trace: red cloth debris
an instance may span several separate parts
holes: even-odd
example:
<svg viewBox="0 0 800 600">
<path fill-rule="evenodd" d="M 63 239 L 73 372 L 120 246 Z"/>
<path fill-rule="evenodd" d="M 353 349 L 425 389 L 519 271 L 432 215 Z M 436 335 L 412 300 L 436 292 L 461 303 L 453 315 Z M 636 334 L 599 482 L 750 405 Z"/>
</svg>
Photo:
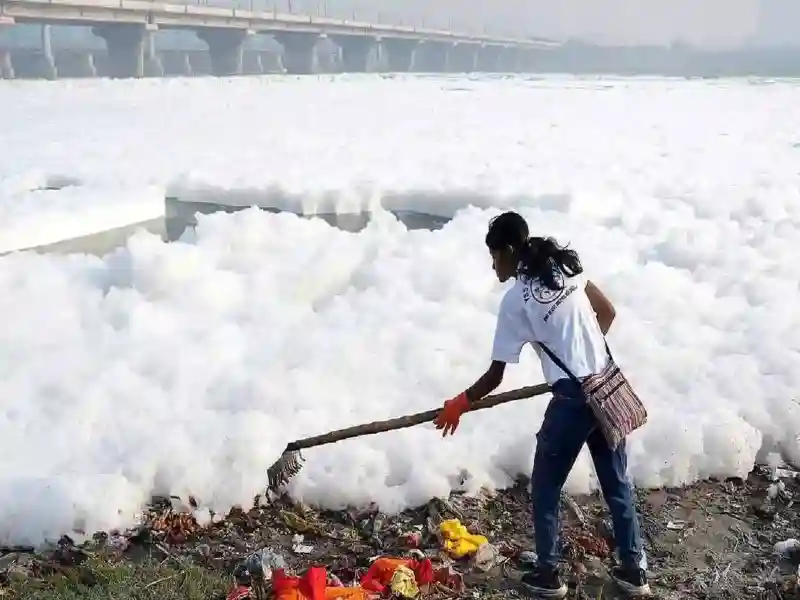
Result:
<svg viewBox="0 0 800 600">
<path fill-rule="evenodd" d="M 459 592 L 464 592 L 465 587 L 462 575 L 458 573 L 448 566 L 449 567 L 441 567 L 433 573 L 433 577 L 436 582 L 452 590 Z"/>
<path fill-rule="evenodd" d="M 272 579 L 274 596 L 275 600 L 367 600 L 369 596 L 365 590 L 360 587 L 351 587 L 331 586 L 327 585 L 328 577 L 325 567 L 311 567 L 300 577 L 287 576 L 284 569 L 274 569 Z"/>
<path fill-rule="evenodd" d="M 250 587 L 243 585 L 235 585 L 229 592 L 226 597 L 226 600 L 248 600 L 251 598 L 250 593 Z"/>
<path fill-rule="evenodd" d="M 361 579 L 361 586 L 366 590 L 382 594 L 391 581 L 392 576 L 399 566 L 405 566 L 413 571 L 418 585 L 425 585 L 433 582 L 433 566 L 430 560 L 405 559 L 389 557 L 382 557 L 375 560 L 368 571 Z"/>
<path fill-rule="evenodd" d="M 297 600 L 301 599 L 314 600 L 325 600 L 325 590 L 327 578 L 326 571 L 323 567 L 311 567 L 304 573 L 302 577 L 295 577 L 287 576 L 284 569 L 276 569 L 273 573 L 273 589 L 276 600 Z"/>
</svg>

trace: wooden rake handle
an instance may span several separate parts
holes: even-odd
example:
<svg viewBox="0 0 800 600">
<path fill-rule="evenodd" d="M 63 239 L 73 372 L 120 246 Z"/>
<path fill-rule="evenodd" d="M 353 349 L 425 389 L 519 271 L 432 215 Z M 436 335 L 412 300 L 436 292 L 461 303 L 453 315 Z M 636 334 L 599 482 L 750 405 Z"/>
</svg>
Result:
<svg viewBox="0 0 800 600">
<path fill-rule="evenodd" d="M 387 420 L 374 422 L 351 427 L 304 439 L 293 442 L 288 445 L 285 452 L 291 452 L 341 441 L 347 439 L 407 428 L 433 421 L 442 409 L 435 409 L 419 413 Z M 552 390 L 548 384 L 539 384 L 488 396 L 472 404 L 469 412 L 486 409 L 509 402 L 545 394 Z"/>
</svg>

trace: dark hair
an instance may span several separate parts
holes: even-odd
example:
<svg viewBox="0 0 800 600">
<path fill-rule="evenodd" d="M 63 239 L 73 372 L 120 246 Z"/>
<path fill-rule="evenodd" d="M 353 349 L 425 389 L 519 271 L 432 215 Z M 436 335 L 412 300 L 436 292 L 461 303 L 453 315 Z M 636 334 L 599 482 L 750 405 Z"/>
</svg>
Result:
<svg viewBox="0 0 800 600">
<path fill-rule="evenodd" d="M 583 269 L 577 252 L 561 246 L 552 238 L 530 237 L 527 223 L 523 217 L 515 212 L 509 211 L 495 217 L 490 221 L 485 243 L 490 250 L 499 250 L 510 247 L 520 264 L 518 273 L 530 279 L 537 279 L 548 288 L 555 291 L 561 289 L 563 282 L 556 278 L 556 272 L 560 271 L 569 277 L 582 273 Z"/>
</svg>

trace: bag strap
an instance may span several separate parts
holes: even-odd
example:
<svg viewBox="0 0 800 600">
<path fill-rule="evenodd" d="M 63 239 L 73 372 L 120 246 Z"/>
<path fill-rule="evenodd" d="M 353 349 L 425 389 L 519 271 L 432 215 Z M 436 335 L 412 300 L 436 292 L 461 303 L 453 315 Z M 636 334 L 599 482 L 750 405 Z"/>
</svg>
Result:
<svg viewBox="0 0 800 600">
<path fill-rule="evenodd" d="M 548 356 L 551 360 L 557 366 L 576 384 L 580 385 L 580 381 L 566 366 L 544 343 L 537 341 L 537 343 Z M 604 342 L 609 359 L 613 361 L 613 357 L 609 348 L 607 341 L 604 336 Z"/>
<path fill-rule="evenodd" d="M 536 342 L 541 348 L 548 356 L 552 362 L 558 366 L 574 383 L 580 385 L 580 382 L 570 370 L 566 366 L 545 344 L 541 342 Z"/>
</svg>

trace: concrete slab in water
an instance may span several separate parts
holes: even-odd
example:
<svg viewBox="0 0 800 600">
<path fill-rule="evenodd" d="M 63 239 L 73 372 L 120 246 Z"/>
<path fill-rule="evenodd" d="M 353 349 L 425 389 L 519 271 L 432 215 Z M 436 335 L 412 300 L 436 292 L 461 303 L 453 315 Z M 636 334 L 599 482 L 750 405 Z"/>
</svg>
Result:
<svg viewBox="0 0 800 600">
<path fill-rule="evenodd" d="M 7 252 L 0 255 L 10 254 L 14 252 L 31 251 L 46 254 L 64 254 L 83 253 L 102 256 L 125 244 L 130 237 L 139 230 L 143 229 L 155 234 L 165 237 L 165 221 L 163 217 L 158 218 L 76 238 L 64 240 L 49 244 Z"/>
<path fill-rule="evenodd" d="M 253 208 L 249 206 L 232 205 L 224 204 L 224 197 L 220 203 L 183 201 L 177 198 L 168 197 L 166 201 L 165 214 L 165 224 L 166 236 L 169 241 L 175 241 L 188 229 L 194 228 L 197 224 L 197 214 L 213 214 L 219 212 L 231 213 Z M 319 218 L 340 229 L 352 232 L 357 232 L 365 228 L 370 220 L 372 214 L 368 211 L 356 213 L 335 213 L 304 214 L 294 213 L 305 218 Z M 432 230 L 439 229 L 451 219 L 446 217 L 436 216 L 416 211 L 390 210 L 408 229 L 425 229 Z M 261 210 L 275 213 L 284 212 L 291 212 L 275 208 L 257 207 Z"/>
<path fill-rule="evenodd" d="M 201 202 L 187 202 L 168 197 L 165 201 L 165 217 L 158 218 L 88 235 L 44 245 L 16 250 L 0 254 L 1 256 L 15 252 L 28 251 L 50 254 L 64 254 L 83 253 L 102 256 L 125 244 L 132 235 L 142 229 L 158 235 L 169 242 L 177 241 L 185 231 L 196 226 L 198 214 L 211 214 L 219 212 L 237 212 L 251 207 Z M 371 213 L 367 211 L 358 213 L 298 215 L 307 218 L 319 218 L 336 227 L 346 231 L 357 232 L 366 227 L 370 220 Z M 439 229 L 451 219 L 413 211 L 390 210 L 408 229 Z M 275 213 L 286 212 L 279 209 L 258 207 L 262 210 Z"/>
</svg>

